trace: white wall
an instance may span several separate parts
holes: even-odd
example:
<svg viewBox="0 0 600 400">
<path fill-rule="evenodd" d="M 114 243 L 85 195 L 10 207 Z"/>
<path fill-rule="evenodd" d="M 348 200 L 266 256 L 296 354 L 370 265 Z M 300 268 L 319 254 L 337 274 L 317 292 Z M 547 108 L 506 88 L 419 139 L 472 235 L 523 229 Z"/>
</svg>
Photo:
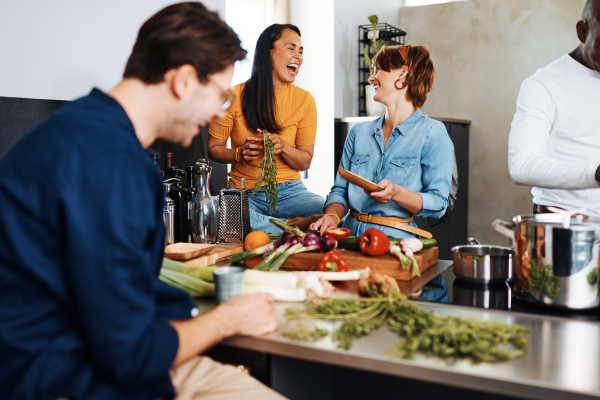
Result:
<svg viewBox="0 0 600 400">
<path fill-rule="evenodd" d="M 28 98 L 70 100 L 84 95 L 95 86 L 108 91 L 119 81 L 142 23 L 162 8 L 179 1 L 167 0 L 0 0 L 0 96 Z M 204 4 L 210 9 L 217 11 L 224 19 L 225 13 L 225 0 L 203 0 Z"/>
<path fill-rule="evenodd" d="M 334 0 L 290 0 L 290 22 L 300 28 L 304 50 L 304 61 L 295 83 L 299 87 L 310 92 L 316 101 L 318 119 L 316 141 L 314 155 L 308 174 L 308 178 L 304 182 L 308 189 L 323 196 L 328 194 L 333 184 L 334 178 L 334 93 L 335 89 L 334 80 L 334 54 L 331 50 L 333 45 L 334 29 L 332 22 L 334 18 Z"/>
<path fill-rule="evenodd" d="M 372 14 L 377 14 L 380 23 L 387 23 L 398 28 L 403 29 L 400 25 L 400 16 L 399 11 L 403 0 L 386 0 L 382 1 L 360 0 L 335 0 L 335 15 L 333 22 L 335 28 L 334 39 L 335 97 L 335 109 L 334 114 L 336 118 L 358 116 L 358 57 L 359 53 L 358 46 L 358 25 L 370 24 L 367 17 Z M 316 30 L 328 29 L 328 25 L 322 25 L 314 24 Z M 323 41 L 327 40 L 326 35 L 322 34 Z"/>
</svg>

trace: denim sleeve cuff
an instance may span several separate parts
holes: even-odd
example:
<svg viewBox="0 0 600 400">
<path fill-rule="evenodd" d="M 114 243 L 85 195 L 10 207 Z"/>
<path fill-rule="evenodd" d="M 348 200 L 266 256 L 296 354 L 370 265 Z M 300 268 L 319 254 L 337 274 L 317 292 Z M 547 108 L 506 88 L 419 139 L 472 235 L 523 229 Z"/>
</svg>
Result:
<svg viewBox="0 0 600 400">
<path fill-rule="evenodd" d="M 426 217 L 431 216 L 432 213 L 437 213 L 445 210 L 444 209 L 443 204 L 435 204 L 441 202 L 441 200 L 439 197 L 432 195 L 428 193 L 419 193 L 422 198 L 422 208 L 416 216 L 421 217 Z"/>
<path fill-rule="evenodd" d="M 327 199 L 324 205 L 324 211 L 330 204 L 337 203 L 343 205 L 346 211 L 348 208 L 348 204 L 345 197 L 337 193 L 333 192 L 331 192 L 327 197 Z"/>
</svg>

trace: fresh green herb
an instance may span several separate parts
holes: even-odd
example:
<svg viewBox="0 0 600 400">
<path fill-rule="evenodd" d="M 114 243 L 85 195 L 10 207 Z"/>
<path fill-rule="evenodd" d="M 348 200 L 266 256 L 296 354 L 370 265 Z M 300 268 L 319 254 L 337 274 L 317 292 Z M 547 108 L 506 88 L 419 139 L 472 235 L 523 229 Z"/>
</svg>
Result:
<svg viewBox="0 0 600 400">
<path fill-rule="evenodd" d="M 284 312 L 284 317 L 289 321 L 296 320 L 301 318 L 303 313 L 303 310 L 299 308 L 287 308 Z"/>
<path fill-rule="evenodd" d="M 426 310 L 407 299 L 405 295 L 390 287 L 387 295 L 382 295 L 374 284 L 367 288 L 368 294 L 375 297 L 364 298 L 321 300 L 314 300 L 306 304 L 305 312 L 308 317 L 320 319 L 339 320 L 343 321 L 342 325 L 332 333 L 332 340 L 338 343 L 338 347 L 350 350 L 354 339 L 365 336 L 382 325 L 387 324 L 390 330 L 399 335 L 400 339 L 387 353 L 390 357 L 405 358 L 412 358 L 416 352 L 435 355 L 442 358 L 461 359 L 470 359 L 476 362 L 496 362 L 512 360 L 523 356 L 527 350 L 527 342 L 525 335 L 531 333 L 528 328 L 517 325 L 507 325 L 492 321 L 480 321 L 473 318 L 465 319 L 449 316 L 442 316 Z M 300 308 L 286 310 L 286 316 L 295 318 L 299 316 Z"/>
<path fill-rule="evenodd" d="M 587 280 L 590 285 L 598 284 L 598 286 L 597 290 L 600 295 L 600 286 L 599 282 L 600 276 L 600 258 L 599 256 L 597 265 L 592 270 L 587 276 Z"/>
<path fill-rule="evenodd" d="M 539 266 L 532 259 L 530 263 L 529 274 L 527 279 L 530 291 L 534 296 L 541 294 L 545 295 L 552 299 L 557 297 L 560 290 L 560 286 L 558 278 L 554 275 L 553 270 L 551 265 L 543 265 L 541 262 Z"/>
<path fill-rule="evenodd" d="M 303 326 L 298 329 L 285 332 L 281 333 L 283 337 L 293 340 L 310 342 L 314 342 L 328 335 L 330 331 L 320 328 L 316 328 L 312 331 L 307 329 Z"/>
<path fill-rule="evenodd" d="M 262 168 L 262 170 L 255 185 L 252 195 L 253 197 L 261 187 L 261 185 L 264 181 L 265 193 L 266 197 L 270 204 L 270 208 L 271 212 L 274 212 L 276 207 L 279 193 L 276 185 L 277 163 L 275 156 L 274 146 L 268 134 L 267 130 L 263 130 L 264 158 L 257 168 L 257 169 Z"/>
</svg>

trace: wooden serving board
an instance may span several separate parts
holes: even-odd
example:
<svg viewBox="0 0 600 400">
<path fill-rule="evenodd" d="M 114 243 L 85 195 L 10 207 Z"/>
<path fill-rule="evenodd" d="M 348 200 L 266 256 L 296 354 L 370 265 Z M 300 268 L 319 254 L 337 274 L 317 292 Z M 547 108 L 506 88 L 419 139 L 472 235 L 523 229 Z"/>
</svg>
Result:
<svg viewBox="0 0 600 400">
<path fill-rule="evenodd" d="M 214 246 L 211 252 L 202 256 L 185 261 L 184 264 L 188 265 L 201 266 L 207 266 L 214 265 L 218 261 L 222 260 L 234 254 L 244 251 L 243 245 L 230 245 L 218 244 Z"/>
<path fill-rule="evenodd" d="M 412 266 L 406 269 L 402 269 L 399 259 L 388 254 L 375 257 L 368 256 L 359 251 L 346 250 L 342 251 L 338 250 L 341 256 L 347 261 L 349 270 L 360 270 L 369 267 L 371 271 L 387 275 L 397 280 L 404 281 L 409 281 L 414 278 Z M 292 255 L 283 263 L 281 269 L 286 270 L 300 270 L 307 271 L 316 270 L 323 253 L 309 252 Z M 438 263 L 438 247 L 434 247 L 428 249 L 422 250 L 414 255 L 421 273 Z"/>
</svg>

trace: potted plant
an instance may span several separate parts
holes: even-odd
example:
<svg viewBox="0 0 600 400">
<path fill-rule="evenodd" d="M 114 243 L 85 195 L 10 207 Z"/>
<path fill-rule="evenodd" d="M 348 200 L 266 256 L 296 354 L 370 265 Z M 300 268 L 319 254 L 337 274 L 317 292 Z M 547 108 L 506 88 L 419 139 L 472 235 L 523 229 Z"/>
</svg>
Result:
<svg viewBox="0 0 600 400">
<path fill-rule="evenodd" d="M 367 115 L 372 116 L 378 116 L 384 114 L 386 109 L 384 105 L 373 100 L 373 97 L 375 93 L 372 85 L 365 85 L 365 91 Z M 373 56 L 386 44 L 385 40 L 379 38 L 379 30 L 377 30 L 378 20 L 377 15 L 369 15 L 368 19 L 373 29 L 369 34 L 372 43 L 373 51 Z M 373 66 L 370 58 L 368 48 L 364 47 L 363 52 L 366 66 L 369 68 L 369 76 L 372 76 L 374 72 Z"/>
</svg>

